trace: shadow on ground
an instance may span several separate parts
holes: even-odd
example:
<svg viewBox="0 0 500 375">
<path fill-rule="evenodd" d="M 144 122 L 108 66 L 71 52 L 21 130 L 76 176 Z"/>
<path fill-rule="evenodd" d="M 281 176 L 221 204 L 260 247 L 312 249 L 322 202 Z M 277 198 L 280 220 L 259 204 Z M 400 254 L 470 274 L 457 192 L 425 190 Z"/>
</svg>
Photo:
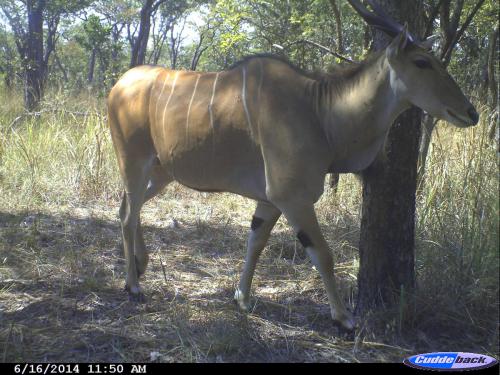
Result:
<svg viewBox="0 0 500 375">
<path fill-rule="evenodd" d="M 220 225 L 201 223 L 168 227 L 144 226 L 145 239 L 150 249 L 150 263 L 142 284 L 148 299 L 145 304 L 130 303 L 124 290 L 124 263 L 118 221 L 109 221 L 89 216 L 55 216 L 25 212 L 16 214 L 0 213 L 0 358 L 4 361 L 212 361 L 357 361 L 350 337 L 340 333 L 330 320 L 329 310 L 320 280 L 303 251 L 288 234 L 278 233 L 261 259 L 255 281 L 256 289 L 253 312 L 249 315 L 240 312 L 231 301 L 244 257 L 247 229 L 227 222 Z"/>
<path fill-rule="evenodd" d="M 435 351 L 460 351 L 483 352 L 497 343 L 498 332 L 485 327 L 471 327 L 469 323 L 425 314 L 429 309 L 419 305 L 413 328 L 395 340 L 394 325 L 382 339 L 366 336 L 362 326 L 355 334 L 342 332 L 332 323 L 324 288 L 318 274 L 286 225 L 279 223 L 258 265 L 254 281 L 253 311 L 249 314 L 240 313 L 232 299 L 243 263 L 248 225 L 218 219 L 144 225 L 144 236 L 150 252 L 150 263 L 141 283 L 148 300 L 143 304 L 130 303 L 124 290 L 125 268 L 118 220 L 101 213 L 75 211 L 72 215 L 22 212 L 16 214 L 0 213 L 0 360 L 4 362 L 76 362 L 311 362 L 400 361 L 411 354 Z M 336 255 L 337 273 L 344 299 L 352 306 L 356 288 L 353 250 L 356 236 L 352 229 L 357 224 L 344 221 L 345 225 L 324 229 Z M 385 322 L 385 316 L 379 316 L 377 322 Z"/>
</svg>

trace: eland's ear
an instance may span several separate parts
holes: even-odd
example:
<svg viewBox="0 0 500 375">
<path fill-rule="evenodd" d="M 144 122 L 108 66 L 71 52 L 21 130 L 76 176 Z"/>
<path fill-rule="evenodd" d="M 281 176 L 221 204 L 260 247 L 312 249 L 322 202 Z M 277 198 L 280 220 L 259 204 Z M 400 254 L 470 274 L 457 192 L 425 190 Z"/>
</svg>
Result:
<svg viewBox="0 0 500 375">
<path fill-rule="evenodd" d="M 402 31 L 396 36 L 387 48 L 387 53 L 389 58 L 395 57 L 399 55 L 400 53 L 404 51 L 409 42 L 408 28 L 407 24 L 405 24 Z"/>
<path fill-rule="evenodd" d="M 424 49 L 428 51 L 431 51 L 434 44 L 436 40 L 437 40 L 441 37 L 438 35 L 432 35 L 425 40 L 418 43 L 419 46 Z"/>
</svg>

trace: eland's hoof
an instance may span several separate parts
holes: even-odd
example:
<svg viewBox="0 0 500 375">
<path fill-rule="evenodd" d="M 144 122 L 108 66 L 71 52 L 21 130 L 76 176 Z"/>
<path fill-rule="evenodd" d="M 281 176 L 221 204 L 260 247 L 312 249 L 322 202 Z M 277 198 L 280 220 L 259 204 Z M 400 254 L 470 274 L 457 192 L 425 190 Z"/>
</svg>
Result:
<svg viewBox="0 0 500 375">
<path fill-rule="evenodd" d="M 245 312 L 249 312 L 251 310 L 249 301 L 247 300 L 245 300 L 244 296 L 240 289 L 239 288 L 235 290 L 234 300 L 236 304 L 237 304 L 239 308 Z"/>
<path fill-rule="evenodd" d="M 342 313 L 336 313 L 332 314 L 332 317 L 335 322 L 344 329 L 348 331 L 353 331 L 356 327 L 356 323 L 355 319 L 352 314 L 348 311 L 347 310 Z"/>
<path fill-rule="evenodd" d="M 129 297 L 129 301 L 137 303 L 144 303 L 146 302 L 146 298 L 144 294 L 138 287 L 131 288 L 127 285 L 126 284 L 125 289 L 127 292 Z"/>
</svg>

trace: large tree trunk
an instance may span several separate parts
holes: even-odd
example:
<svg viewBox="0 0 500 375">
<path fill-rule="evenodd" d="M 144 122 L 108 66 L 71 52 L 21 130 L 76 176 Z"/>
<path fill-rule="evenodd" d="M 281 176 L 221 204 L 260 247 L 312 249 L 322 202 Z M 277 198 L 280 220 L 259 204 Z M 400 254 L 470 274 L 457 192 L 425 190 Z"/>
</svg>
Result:
<svg viewBox="0 0 500 375">
<path fill-rule="evenodd" d="M 395 306 L 401 298 L 401 292 L 406 296 L 415 288 L 414 248 L 415 226 L 415 208 L 417 164 L 421 126 L 421 110 L 413 108 L 404 113 L 397 119 L 390 132 L 385 147 L 385 156 L 380 158 L 363 173 L 363 200 L 360 245 L 360 265 L 358 281 L 359 290 L 357 312 L 362 315 L 371 310 Z M 423 32 L 423 23 L 422 2 L 410 0 L 379 0 L 380 5 L 392 16 L 403 23 L 407 22 L 411 31 L 418 36 Z M 391 40 L 383 32 L 375 31 L 374 45 L 376 49 L 383 49 Z"/>
<path fill-rule="evenodd" d="M 134 42 L 131 54 L 131 59 L 130 66 L 131 68 L 135 66 L 144 64 L 146 55 L 147 47 L 151 25 L 151 13 L 153 6 L 153 0 L 146 0 L 141 10 L 140 15 L 140 23 L 138 35 Z"/>
<path fill-rule="evenodd" d="M 25 90 L 24 97 L 25 107 L 29 112 L 37 107 L 43 95 L 44 62 L 43 47 L 43 13 L 45 6 L 45 0 L 27 0 L 28 29 L 25 67 Z"/>
</svg>

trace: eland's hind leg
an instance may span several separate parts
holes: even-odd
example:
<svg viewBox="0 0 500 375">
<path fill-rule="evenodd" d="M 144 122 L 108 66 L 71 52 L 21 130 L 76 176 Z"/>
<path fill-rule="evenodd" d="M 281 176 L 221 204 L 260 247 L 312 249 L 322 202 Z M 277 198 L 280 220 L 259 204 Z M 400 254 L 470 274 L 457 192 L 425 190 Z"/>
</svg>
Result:
<svg viewBox="0 0 500 375">
<path fill-rule="evenodd" d="M 248 240 L 247 247 L 247 251 L 244 268 L 240 280 L 239 285 L 234 297 L 240 308 L 246 311 L 250 310 L 250 291 L 253 276 L 258 259 L 267 242 L 273 227 L 282 213 L 273 205 L 267 202 L 258 202 L 254 215 L 252 219 L 251 230 Z"/>
<path fill-rule="evenodd" d="M 108 121 L 114 148 L 125 190 L 120 210 L 120 217 L 124 252 L 127 264 L 126 288 L 134 299 L 141 297 L 138 279 L 138 272 L 137 263 L 141 263 L 141 270 L 146 262 L 143 255 L 145 247 L 139 222 L 139 216 L 153 168 L 157 159 L 157 153 L 152 136 L 153 119 L 150 115 L 152 93 L 161 68 L 155 67 L 142 66 L 129 70 L 112 88 L 107 98 L 108 116 Z M 138 255 L 136 263 L 136 246 Z"/>
<path fill-rule="evenodd" d="M 319 272 L 324 283 L 331 309 L 332 318 L 348 330 L 354 329 L 355 323 L 351 314 L 346 308 L 339 293 L 334 275 L 334 265 L 333 258 L 327 243 L 322 234 L 316 215 L 313 203 L 301 203 L 294 201 L 289 201 L 278 205 L 289 222 L 293 227 L 301 244 L 304 246 L 314 265 Z"/>
<path fill-rule="evenodd" d="M 160 193 L 164 189 L 166 185 L 172 181 L 172 179 L 165 169 L 164 170 L 157 160 L 156 159 L 152 168 L 148 185 L 144 197 L 143 203 L 145 203 Z M 144 241 L 140 219 L 139 216 L 137 227 L 135 241 L 134 251 L 138 277 L 145 273 L 149 258 L 147 248 Z"/>
<path fill-rule="evenodd" d="M 125 191 L 123 197 L 119 213 L 121 222 L 124 252 L 125 254 L 127 271 L 126 284 L 126 288 L 132 299 L 142 300 L 142 296 L 138 280 L 138 271 L 136 261 L 135 247 L 138 230 L 140 210 L 144 201 L 145 194 L 150 175 L 152 163 L 152 159 L 125 159 L 122 175 L 125 187 Z M 143 243 L 142 233 L 139 229 L 142 238 L 138 241 Z"/>
</svg>

